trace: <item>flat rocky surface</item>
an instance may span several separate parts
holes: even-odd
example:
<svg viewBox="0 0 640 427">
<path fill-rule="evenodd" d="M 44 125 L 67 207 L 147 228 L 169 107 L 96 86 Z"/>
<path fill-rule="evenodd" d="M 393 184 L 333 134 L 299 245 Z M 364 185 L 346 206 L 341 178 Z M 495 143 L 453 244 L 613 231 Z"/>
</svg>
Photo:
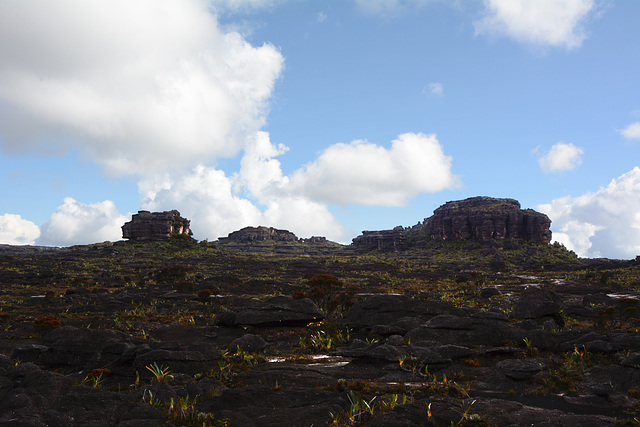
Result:
<svg viewBox="0 0 640 427">
<path fill-rule="evenodd" d="M 434 244 L 420 251 L 356 254 L 345 250 L 323 255 L 250 253 L 225 249 L 219 245 L 179 238 L 166 242 L 116 242 L 60 249 L 0 246 L 0 426 L 156 426 L 160 425 L 227 426 L 412 426 L 487 425 L 580 426 L 637 425 L 640 420 L 640 275 L 636 261 L 579 260 L 558 246 L 514 241 Z"/>
</svg>

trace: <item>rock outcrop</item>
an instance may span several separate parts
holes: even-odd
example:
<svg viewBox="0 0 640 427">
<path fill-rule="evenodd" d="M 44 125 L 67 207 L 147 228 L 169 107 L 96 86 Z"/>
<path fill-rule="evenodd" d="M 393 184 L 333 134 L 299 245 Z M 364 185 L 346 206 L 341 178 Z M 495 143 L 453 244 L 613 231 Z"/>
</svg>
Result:
<svg viewBox="0 0 640 427">
<path fill-rule="evenodd" d="M 547 243 L 551 242 L 550 220 L 546 215 L 530 209 L 522 210 L 519 202 L 513 199 L 500 199 L 485 197 L 476 197 L 458 201 L 449 202 L 435 210 L 433 216 L 427 219 L 424 224 L 428 229 L 428 235 L 431 239 L 444 240 L 481 240 L 514 238 Z"/>
<path fill-rule="evenodd" d="M 258 226 L 260 227 L 246 227 L 240 230 L 230 233 L 226 238 L 222 237 L 217 240 L 222 243 L 245 243 L 271 241 L 284 242 L 294 242 L 298 241 L 297 236 L 292 232 L 285 230 L 281 230 L 271 227 Z"/>
<path fill-rule="evenodd" d="M 371 250 L 388 251 L 397 251 L 404 248 L 407 235 L 405 228 L 401 226 L 398 226 L 391 230 L 371 231 L 363 231 L 361 235 L 353 239 L 353 246 L 363 248 L 367 248 Z"/>
<path fill-rule="evenodd" d="M 530 241 L 547 243 L 551 242 L 550 220 L 546 215 L 530 209 L 521 209 L 520 203 L 513 199 L 501 199 L 486 197 L 475 197 L 463 200 L 449 202 L 435 210 L 433 215 L 415 226 L 406 228 L 399 226 L 391 230 L 373 231 L 363 231 L 363 234 L 353 239 L 352 246 L 358 250 L 396 251 L 418 247 L 424 242 L 430 240 L 469 240 L 481 241 L 507 239 L 520 239 Z"/>
<path fill-rule="evenodd" d="M 133 240 L 167 240 L 173 235 L 185 235 L 190 236 L 192 233 L 190 229 L 190 220 L 180 217 L 180 212 L 176 210 L 170 211 L 158 212 L 140 211 L 132 216 L 132 220 L 126 223 L 122 226 L 123 238 Z"/>
<path fill-rule="evenodd" d="M 226 237 L 220 237 L 217 242 L 218 246 L 233 251 L 261 253 L 270 253 L 295 255 L 296 254 L 319 255 L 321 254 L 326 255 L 336 253 L 342 250 L 344 246 L 334 242 L 328 241 L 325 237 L 315 236 L 308 238 L 299 238 L 293 233 L 287 230 L 283 230 L 270 227 L 258 226 L 260 227 L 246 227 L 242 229 L 231 233 Z"/>
</svg>

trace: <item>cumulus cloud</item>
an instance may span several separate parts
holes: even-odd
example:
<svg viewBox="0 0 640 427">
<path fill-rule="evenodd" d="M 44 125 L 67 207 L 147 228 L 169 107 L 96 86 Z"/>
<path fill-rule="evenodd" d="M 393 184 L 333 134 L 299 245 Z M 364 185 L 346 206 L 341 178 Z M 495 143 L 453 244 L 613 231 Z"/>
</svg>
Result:
<svg viewBox="0 0 640 427">
<path fill-rule="evenodd" d="M 244 146 L 247 137 L 263 127 L 268 109 L 268 101 L 283 65 L 283 57 L 273 45 L 251 46 L 239 33 L 221 30 L 206 0 L 151 0 L 129 1 L 67 0 L 40 3 L 11 1 L 0 2 L 0 109 L 0 142 L 8 151 L 43 152 L 77 146 L 110 173 L 152 175 L 161 171 L 192 167 L 199 162 L 237 154 Z M 226 1 L 228 7 L 252 2 Z"/>
<path fill-rule="evenodd" d="M 338 242 L 344 237 L 342 228 L 325 205 L 300 196 L 282 194 L 268 189 L 271 184 L 276 188 L 281 184 L 280 179 L 286 180 L 279 168 L 279 163 L 267 157 L 253 159 L 265 163 L 263 170 L 269 172 L 262 183 L 260 174 L 251 169 L 245 170 L 250 175 L 243 176 L 242 172 L 236 176 L 229 177 L 222 171 L 200 165 L 190 172 L 173 178 L 167 175 L 141 182 L 140 190 L 143 195 L 142 208 L 152 210 L 167 210 L 180 206 L 180 213 L 192 220 L 192 229 L 196 238 L 216 239 L 244 227 L 264 225 L 287 229 L 293 232 L 300 237 L 309 237 L 313 235 L 321 235 Z M 247 189 L 251 196 L 254 190 L 259 197 L 243 197 L 238 194 Z M 241 180 L 246 186 L 240 185 Z M 264 195 L 271 194 L 270 198 Z"/>
<path fill-rule="evenodd" d="M 595 10 L 595 0 L 485 0 L 485 16 L 475 23 L 476 34 L 503 35 L 521 42 L 547 46 L 562 47 L 569 49 L 579 47 L 586 37 L 584 22 L 590 13 Z"/>
<path fill-rule="evenodd" d="M 122 239 L 122 232 L 121 228 L 124 223 L 130 220 L 131 215 L 121 215 L 113 202 L 108 200 L 91 204 L 81 203 L 68 196 L 41 228 L 41 235 L 35 242 L 40 245 L 61 246 L 67 246 L 79 244 L 87 244 L 105 241 L 116 241 Z"/>
<path fill-rule="evenodd" d="M 319 158 L 291 174 L 289 184 L 294 192 L 304 195 L 313 200 L 342 204 L 355 203 L 371 206 L 404 206 L 410 198 L 420 193 L 436 192 L 456 187 L 459 183 L 459 178 L 451 173 L 452 158 L 444 154 L 443 150 L 435 135 L 428 135 L 421 133 L 404 133 L 393 141 L 390 149 L 362 140 L 332 145 L 322 152 Z"/>
<path fill-rule="evenodd" d="M 553 145 L 551 149 L 538 159 L 539 165 L 545 173 L 559 172 L 572 170 L 581 165 L 582 161 L 581 157 L 584 153 L 583 149 L 571 143 L 560 142 Z"/>
<path fill-rule="evenodd" d="M 0 244 L 21 245 L 33 245 L 38 237 L 40 236 L 40 229 L 36 224 L 28 220 L 24 219 L 19 215 L 13 214 L 0 215 Z"/>
<path fill-rule="evenodd" d="M 640 168 L 636 167 L 630 171 L 611 181 L 609 185 L 593 193 L 587 193 L 578 197 L 565 197 L 553 200 L 550 204 L 538 205 L 537 209 L 547 214 L 552 220 L 553 238 L 581 256 L 630 259 L 640 254 Z"/>
<path fill-rule="evenodd" d="M 625 128 L 620 131 L 620 133 L 627 139 L 636 139 L 640 140 L 640 122 L 635 122 L 630 124 Z"/>
</svg>

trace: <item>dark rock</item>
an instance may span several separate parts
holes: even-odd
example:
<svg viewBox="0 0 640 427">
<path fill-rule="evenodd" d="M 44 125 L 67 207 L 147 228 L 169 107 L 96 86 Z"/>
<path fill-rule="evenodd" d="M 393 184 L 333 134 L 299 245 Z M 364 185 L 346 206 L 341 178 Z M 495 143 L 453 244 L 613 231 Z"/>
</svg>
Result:
<svg viewBox="0 0 640 427">
<path fill-rule="evenodd" d="M 190 236 L 192 233 L 190 229 L 190 221 L 181 217 L 177 209 L 172 211 L 156 212 L 140 211 L 132 216 L 132 220 L 126 223 L 122 226 L 123 238 L 134 240 L 167 240 L 173 235 L 183 235 Z"/>
<path fill-rule="evenodd" d="M 542 289 L 537 286 L 527 286 L 522 292 L 519 298 L 515 304 L 513 314 L 516 319 L 537 319 L 542 317 L 555 315 L 562 310 L 562 304 L 560 299 L 554 292 Z"/>
<path fill-rule="evenodd" d="M 388 295 L 375 295 L 368 298 L 364 301 L 358 302 L 349 310 L 345 317 L 351 326 L 366 328 L 372 328 L 377 325 L 392 325 L 396 322 L 406 317 L 415 317 L 425 319 L 442 314 L 458 313 L 460 310 L 448 304 L 441 301 L 431 301 L 412 299 L 403 295 Z"/>
<path fill-rule="evenodd" d="M 489 298 L 500 295 L 500 291 L 495 287 L 485 287 L 480 290 L 480 297 L 485 298 Z"/>
<path fill-rule="evenodd" d="M 622 366 L 636 368 L 636 369 L 640 369 L 640 353 L 631 353 L 629 356 L 624 359 L 621 363 Z"/>
<path fill-rule="evenodd" d="M 380 345 L 374 344 L 363 346 L 358 343 L 354 343 L 352 346 L 338 349 L 335 353 L 340 356 L 363 359 L 374 361 L 395 362 L 397 363 L 399 358 L 403 356 L 404 352 L 397 347 L 386 344 L 382 344 Z"/>
<path fill-rule="evenodd" d="M 495 368 L 509 378 L 516 380 L 524 380 L 532 377 L 541 371 L 544 368 L 540 362 L 530 359 L 508 359 L 498 362 L 495 366 Z"/>
<path fill-rule="evenodd" d="M 229 351 L 234 352 L 239 348 L 245 351 L 250 352 L 260 352 L 265 349 L 267 345 L 266 341 L 258 335 L 252 334 L 246 334 L 232 341 L 229 347 Z"/>
<path fill-rule="evenodd" d="M 311 322 L 315 322 L 324 319 L 324 315 L 315 303 L 308 298 L 296 299 L 286 296 L 278 296 L 262 301 L 249 301 L 246 306 L 239 308 L 237 312 L 223 312 L 217 316 L 217 324 L 223 326 L 283 326 L 306 325 Z"/>
</svg>

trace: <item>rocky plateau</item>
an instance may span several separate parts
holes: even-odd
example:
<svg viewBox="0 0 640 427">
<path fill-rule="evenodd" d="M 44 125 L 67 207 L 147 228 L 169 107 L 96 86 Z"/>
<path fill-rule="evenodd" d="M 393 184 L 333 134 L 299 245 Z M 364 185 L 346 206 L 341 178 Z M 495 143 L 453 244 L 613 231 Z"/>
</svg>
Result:
<svg viewBox="0 0 640 427">
<path fill-rule="evenodd" d="M 189 221 L 181 217 L 181 232 L 156 232 L 153 214 L 138 216 L 148 224 L 123 241 L 64 248 L 0 246 L 0 426 L 447 426 L 631 426 L 640 424 L 640 266 L 637 260 L 582 259 L 551 240 L 548 218 L 509 199 L 474 198 L 445 204 L 429 218 L 413 227 L 365 233 L 346 246 L 318 237 L 302 240 L 286 230 L 249 226 L 215 242 L 197 242 L 188 236 Z"/>
</svg>

